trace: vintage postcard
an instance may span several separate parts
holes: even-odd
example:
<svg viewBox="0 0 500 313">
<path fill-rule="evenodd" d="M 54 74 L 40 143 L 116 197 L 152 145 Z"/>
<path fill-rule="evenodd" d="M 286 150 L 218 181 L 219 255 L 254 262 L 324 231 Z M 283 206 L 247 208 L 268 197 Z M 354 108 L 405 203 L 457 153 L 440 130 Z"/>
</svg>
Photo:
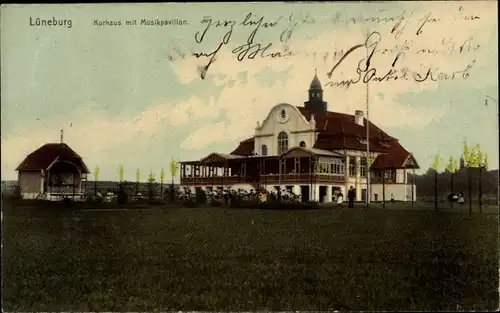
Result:
<svg viewBox="0 0 500 313">
<path fill-rule="evenodd" d="M 498 231 L 498 14 L 496 1 L 376 2 L 286 3 L 16 4 L 1 6 L 1 67 L 2 287 L 3 311 L 204 311 L 417 310 L 495 310 L 499 308 Z"/>
</svg>

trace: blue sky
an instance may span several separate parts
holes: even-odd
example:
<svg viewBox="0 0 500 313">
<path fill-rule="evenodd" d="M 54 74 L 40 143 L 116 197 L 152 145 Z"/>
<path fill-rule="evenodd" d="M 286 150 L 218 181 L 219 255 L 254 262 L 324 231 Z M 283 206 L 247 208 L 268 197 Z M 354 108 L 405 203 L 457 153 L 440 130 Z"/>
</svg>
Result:
<svg viewBox="0 0 500 313">
<path fill-rule="evenodd" d="M 414 80 L 369 83 L 370 119 L 400 141 L 405 148 L 414 153 L 424 172 L 435 155 L 460 157 L 464 136 L 470 144 L 479 144 L 489 155 L 490 168 L 498 168 L 498 105 L 494 99 L 483 105 L 487 96 L 498 100 L 497 6 L 491 2 L 474 1 L 454 3 L 429 2 L 424 6 L 411 2 L 301 4 L 262 3 L 254 4 L 158 4 L 12 5 L 1 7 L 2 90 L 1 116 L 2 144 L 2 180 L 17 178 L 15 168 L 27 154 L 47 142 L 59 142 L 59 130 L 64 127 L 65 141 L 83 157 L 89 168 L 100 167 L 101 179 L 118 180 L 118 166 L 124 165 L 126 179 L 135 180 L 135 170 L 159 173 L 162 167 L 168 169 L 169 159 L 196 160 L 214 151 L 229 152 L 242 140 L 251 136 L 257 121 L 262 122 L 270 108 L 280 102 L 302 105 L 316 67 L 323 85 L 329 80 L 326 74 L 339 59 L 334 53 L 364 42 L 369 32 L 376 31 L 382 36 L 371 65 L 380 77 L 388 71 L 396 54 L 407 46 L 394 68 L 423 74 L 431 67 L 434 74 L 460 72 L 473 63 L 465 80 L 461 72 L 453 79 L 419 83 Z M 228 43 L 222 47 L 204 79 L 200 78 L 199 67 L 208 64 L 208 58 L 193 58 L 192 52 L 210 53 L 216 49 L 230 27 L 211 27 L 200 44 L 195 41 L 194 34 L 206 27 L 202 19 L 243 21 L 250 12 L 252 21 L 278 21 L 275 27 L 259 27 L 252 43 L 273 44 L 269 51 L 292 50 L 295 55 L 281 58 L 257 57 L 239 62 L 232 50 L 245 43 L 256 26 L 235 25 Z M 360 83 L 347 88 L 325 87 L 325 96 L 330 111 L 352 113 L 357 109 L 365 110 L 366 86 Z M 358 62 L 367 55 L 361 48 L 345 59 L 330 79 L 336 81 L 354 78 Z M 188 25 L 148 26 L 125 26 L 125 20 L 140 19 L 185 20 Z M 30 27 L 30 17 L 45 19 L 72 19 L 72 27 Z M 94 26 L 94 20 L 121 21 L 122 26 Z M 286 43 L 280 41 L 280 35 L 293 28 L 292 35 Z M 392 34 L 399 17 L 403 20 Z M 416 33 L 427 17 L 427 23 Z M 175 49 L 186 55 L 183 59 Z"/>
</svg>

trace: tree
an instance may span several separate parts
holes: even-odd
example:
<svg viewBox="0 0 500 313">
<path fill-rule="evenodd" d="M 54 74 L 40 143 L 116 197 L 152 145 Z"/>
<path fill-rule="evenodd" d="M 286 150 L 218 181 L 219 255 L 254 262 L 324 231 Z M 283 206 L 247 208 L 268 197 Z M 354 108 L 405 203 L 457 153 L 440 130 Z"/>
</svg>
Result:
<svg viewBox="0 0 500 313">
<path fill-rule="evenodd" d="M 463 146 L 463 154 L 466 168 L 467 172 L 468 190 L 469 204 L 469 216 L 472 217 L 472 179 L 471 174 L 472 169 L 478 167 L 478 155 L 480 151 L 478 144 L 474 148 L 470 149 L 467 143 L 466 139 L 464 139 Z"/>
<path fill-rule="evenodd" d="M 122 183 L 124 180 L 124 168 L 121 164 L 119 167 L 119 183 Z"/>
<path fill-rule="evenodd" d="M 148 176 L 148 196 L 151 201 L 156 194 L 155 186 L 156 188 L 156 178 L 153 172 L 151 170 Z"/>
<path fill-rule="evenodd" d="M 451 174 L 450 185 L 450 193 L 453 194 L 454 192 L 454 177 L 456 172 L 458 168 L 458 161 L 452 157 L 449 157 L 448 163 L 446 167 L 446 171 Z M 453 199 L 449 199 L 451 200 L 450 203 L 451 208 L 453 209 L 453 205 L 454 203 Z"/>
<path fill-rule="evenodd" d="M 483 156 L 483 154 L 478 143 L 476 145 L 473 150 L 474 160 L 474 166 L 478 168 L 479 172 L 478 192 L 478 196 L 479 208 L 481 214 L 482 212 L 482 183 L 483 185 L 482 179 L 483 169 L 487 170 L 488 166 L 488 156 L 485 152 Z"/>
<path fill-rule="evenodd" d="M 163 168 L 162 167 L 160 174 L 160 194 L 162 197 L 163 200 L 163 185 L 165 177 L 165 172 Z"/>
<path fill-rule="evenodd" d="M 438 210 L 438 171 L 440 160 L 440 156 L 438 155 L 437 154 L 434 158 L 433 165 L 432 163 L 432 168 L 434 171 L 434 200 L 435 210 Z"/>
<path fill-rule="evenodd" d="M 139 192 L 140 180 L 140 169 L 137 168 L 136 171 L 136 196 Z"/>
<path fill-rule="evenodd" d="M 98 166 L 95 167 L 94 176 L 94 194 L 96 197 L 97 193 L 97 183 L 99 179 L 99 176 L 100 170 Z"/>
<path fill-rule="evenodd" d="M 174 178 L 176 177 L 178 169 L 178 162 L 172 159 L 171 158 L 170 166 L 171 180 L 172 178 L 171 185 L 171 190 L 174 190 Z M 171 200 L 172 202 L 176 199 L 174 199 L 174 194 L 175 193 L 171 192 Z"/>
<path fill-rule="evenodd" d="M 128 196 L 125 190 L 124 175 L 124 168 L 121 164 L 119 167 L 119 185 L 118 200 L 118 204 L 126 204 L 126 203 L 128 200 Z"/>
</svg>

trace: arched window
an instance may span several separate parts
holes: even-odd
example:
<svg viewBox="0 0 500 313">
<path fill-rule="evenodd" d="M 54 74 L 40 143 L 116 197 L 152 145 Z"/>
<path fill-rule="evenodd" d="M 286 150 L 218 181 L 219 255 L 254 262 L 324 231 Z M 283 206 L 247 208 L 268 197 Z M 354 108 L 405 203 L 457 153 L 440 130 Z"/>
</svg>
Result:
<svg viewBox="0 0 500 313">
<path fill-rule="evenodd" d="M 261 148 L 261 155 L 263 156 L 267 156 L 268 152 L 268 149 L 266 145 L 262 145 Z"/>
<path fill-rule="evenodd" d="M 288 137 L 286 133 L 284 132 L 280 132 L 282 133 L 279 133 L 277 141 L 278 147 L 278 154 L 281 154 L 287 151 L 288 149 Z"/>
<path fill-rule="evenodd" d="M 306 146 L 305 142 L 303 141 L 301 141 L 299 145 L 300 147 L 305 148 Z"/>
</svg>

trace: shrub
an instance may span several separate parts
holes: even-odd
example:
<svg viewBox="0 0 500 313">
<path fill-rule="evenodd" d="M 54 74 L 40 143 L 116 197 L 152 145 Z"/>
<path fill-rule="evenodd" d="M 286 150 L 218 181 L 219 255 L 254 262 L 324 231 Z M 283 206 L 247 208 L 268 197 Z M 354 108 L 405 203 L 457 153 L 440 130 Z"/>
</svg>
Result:
<svg viewBox="0 0 500 313">
<path fill-rule="evenodd" d="M 13 190 L 12 199 L 17 200 L 22 199 L 22 193 L 21 189 L 19 185 L 15 185 L 17 186 L 14 186 Z"/>
<path fill-rule="evenodd" d="M 195 194 L 195 198 L 196 204 L 206 204 L 207 202 L 207 197 L 206 193 L 203 189 L 199 188 L 197 188 Z"/>
<path fill-rule="evenodd" d="M 68 197 L 64 197 L 62 201 L 63 206 L 66 207 L 71 207 L 72 203 L 73 203 L 72 199 Z"/>
<path fill-rule="evenodd" d="M 119 205 L 123 205 L 127 204 L 128 200 L 128 196 L 126 192 L 122 189 L 121 189 L 118 194 L 117 197 L 117 201 Z"/>
</svg>

